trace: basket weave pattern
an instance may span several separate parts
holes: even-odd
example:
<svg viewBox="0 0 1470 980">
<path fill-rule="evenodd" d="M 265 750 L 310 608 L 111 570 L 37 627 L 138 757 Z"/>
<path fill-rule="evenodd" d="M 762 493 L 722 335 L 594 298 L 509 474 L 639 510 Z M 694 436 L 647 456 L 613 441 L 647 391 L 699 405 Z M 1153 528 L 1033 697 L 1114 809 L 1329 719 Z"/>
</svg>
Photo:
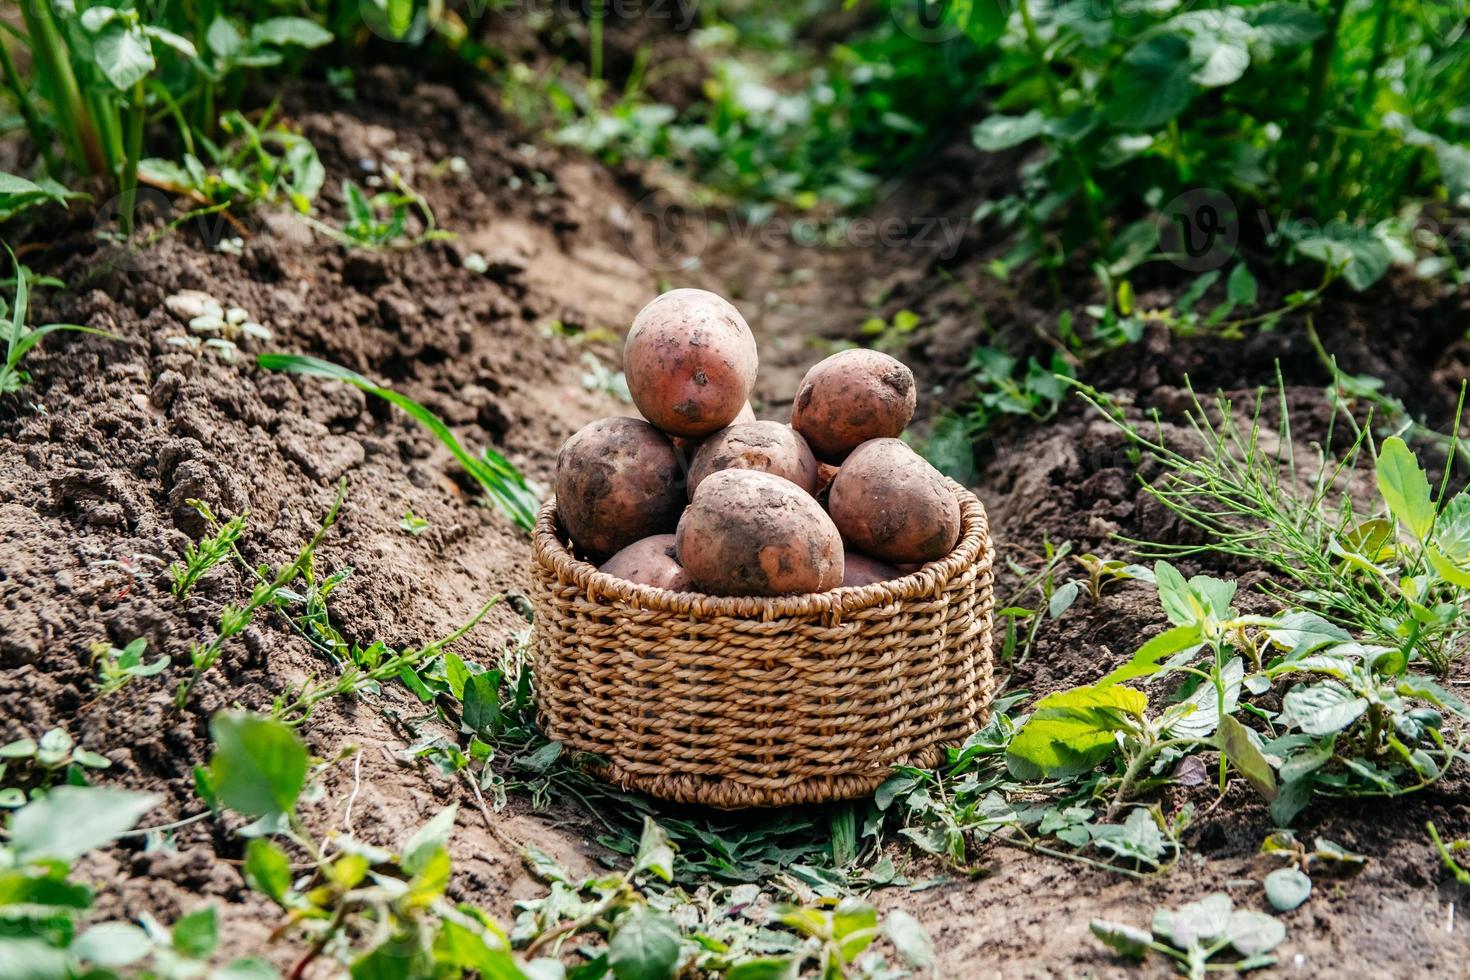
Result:
<svg viewBox="0 0 1470 980">
<path fill-rule="evenodd" d="M 992 693 L 992 555 L 986 514 L 977 497 L 950 481 L 962 509 L 962 536 L 952 554 L 896 581 L 792 597 L 715 597 L 646 587 L 609 576 L 571 554 L 552 499 L 542 507 L 533 536 L 535 638 L 533 654 L 538 706 L 545 734 L 571 750 L 597 754 L 602 778 L 664 799 L 727 808 L 780 805 L 861 797 L 873 791 L 896 765 L 931 767 L 942 761 L 944 747 L 962 742 L 983 721 Z"/>
</svg>

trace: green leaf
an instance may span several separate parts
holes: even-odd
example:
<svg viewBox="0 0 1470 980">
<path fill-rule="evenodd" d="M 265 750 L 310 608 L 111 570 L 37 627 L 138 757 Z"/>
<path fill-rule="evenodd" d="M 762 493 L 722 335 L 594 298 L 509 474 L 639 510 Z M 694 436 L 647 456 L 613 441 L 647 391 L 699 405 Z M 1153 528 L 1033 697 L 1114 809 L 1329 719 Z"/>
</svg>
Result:
<svg viewBox="0 0 1470 980">
<path fill-rule="evenodd" d="M 1161 33 L 1149 36 L 1130 49 L 1113 75 L 1114 79 L 1113 93 L 1108 102 L 1108 116 L 1115 127 L 1126 129 L 1153 129 L 1178 116 L 1192 102 L 1197 90 L 1191 76 L 1193 69 L 1190 54 L 1190 42 L 1185 36 L 1175 33 Z"/>
<path fill-rule="evenodd" d="M 1130 925 L 1098 919 L 1092 919 L 1089 924 L 1089 929 L 1096 938 L 1123 957 L 1135 960 L 1144 960 L 1154 939 L 1149 931 Z"/>
<path fill-rule="evenodd" d="M 498 454 L 488 449 L 478 458 L 468 453 L 451 431 L 438 416 L 411 399 L 376 384 L 354 371 L 317 358 L 295 355 L 261 354 L 256 361 L 261 368 L 339 380 L 353 385 L 400 408 L 431 432 L 480 485 L 492 501 L 521 529 L 528 532 L 534 527 L 540 497 L 515 467 Z"/>
<path fill-rule="evenodd" d="M 1190 42 L 1190 54 L 1193 67 L 1190 77 L 1192 81 L 1203 87 L 1220 87 L 1232 84 L 1241 78 L 1250 64 L 1250 55 L 1245 45 L 1211 32 L 1200 32 L 1192 35 Z"/>
<path fill-rule="evenodd" d="M 171 941 L 174 950 L 185 957 L 193 959 L 207 959 L 214 951 L 218 944 L 219 938 L 217 914 L 214 906 L 208 906 L 177 920 L 171 929 Z"/>
<path fill-rule="evenodd" d="M 424 869 L 435 853 L 445 849 L 454 827 L 457 814 L 457 804 L 451 804 L 417 830 L 404 845 L 401 865 L 404 871 L 412 875 L 417 874 Z"/>
<path fill-rule="evenodd" d="M 1297 252 L 1332 268 L 1340 268 L 1343 277 L 1354 290 L 1362 291 L 1381 279 L 1392 263 L 1392 254 L 1387 245 L 1379 237 L 1363 229 L 1343 226 L 1339 223 L 1331 223 L 1323 228 L 1304 228 L 1288 224 L 1283 226 L 1283 234 L 1291 240 Z"/>
<path fill-rule="evenodd" d="M 726 980 L 797 980 L 800 964 L 794 957 L 768 956 L 741 960 L 724 973 Z"/>
<path fill-rule="evenodd" d="M 192 42 L 178 34 L 163 28 L 145 24 L 142 29 L 145 36 L 150 39 L 158 41 L 174 50 L 186 59 L 193 59 L 198 57 L 198 52 Z"/>
<path fill-rule="evenodd" d="M 1155 579 L 1162 607 L 1169 621 L 1178 627 L 1199 622 L 1200 614 L 1187 581 L 1170 563 L 1160 560 L 1155 563 Z"/>
<path fill-rule="evenodd" d="M 45 195 L 43 189 L 34 182 L 10 173 L 0 171 L 0 195 Z"/>
<path fill-rule="evenodd" d="M 1445 505 L 1436 522 L 1435 541 L 1446 555 L 1457 562 L 1470 562 L 1470 494 L 1462 492 L 1455 496 Z"/>
<path fill-rule="evenodd" d="M 928 971 L 934 968 L 934 947 L 932 939 L 917 918 L 905 910 L 897 909 L 888 914 L 884 921 L 884 932 L 905 963 L 912 969 L 918 971 Z"/>
<path fill-rule="evenodd" d="M 1285 938 L 1286 933 L 1285 926 L 1278 920 L 1266 914 L 1252 910 L 1239 909 L 1231 913 L 1225 935 L 1237 952 L 1247 957 L 1260 956 L 1276 948 Z"/>
<path fill-rule="evenodd" d="M 1452 561 L 1435 547 L 1431 545 L 1426 547 L 1425 554 L 1437 574 L 1446 582 L 1457 587 L 1470 589 L 1470 569 L 1463 568 Z"/>
<path fill-rule="evenodd" d="M 1412 452 L 1401 438 L 1394 436 L 1384 440 L 1379 451 L 1376 469 L 1378 487 L 1390 511 L 1419 542 L 1426 540 L 1434 524 L 1435 514 L 1431 488 L 1426 475 Z"/>
<path fill-rule="evenodd" d="M 1034 110 L 1022 116 L 1016 117 L 997 114 L 988 117 L 974 127 L 972 137 L 975 146 L 982 151 L 995 152 L 1011 148 L 1035 138 L 1041 134 L 1045 125 L 1045 116 L 1038 110 Z"/>
<path fill-rule="evenodd" d="M 1306 734 L 1319 737 L 1333 734 L 1346 728 L 1365 712 L 1368 706 L 1367 700 L 1353 695 L 1347 688 L 1334 681 L 1328 681 L 1312 685 L 1298 684 L 1285 694 L 1279 720 L 1282 725 L 1298 728 Z"/>
<path fill-rule="evenodd" d="M 217 797 L 224 806 L 246 816 L 261 817 L 292 812 L 305 782 L 308 764 L 308 751 L 290 727 L 281 722 L 259 716 L 241 713 L 222 713 L 215 716 L 210 725 L 215 751 L 210 763 L 211 781 Z"/>
<path fill-rule="evenodd" d="M 276 17 L 262 21 L 251 28 L 251 38 L 254 43 L 278 46 L 295 46 L 310 49 L 321 47 L 331 43 L 335 39 L 333 34 L 313 21 L 298 17 Z"/>
<path fill-rule="evenodd" d="M 244 867 L 247 883 L 279 904 L 284 904 L 284 899 L 291 886 L 292 876 L 289 858 L 283 850 L 265 837 L 256 837 L 247 843 Z"/>
<path fill-rule="evenodd" d="M 1160 829 L 1157 821 L 1148 808 L 1138 807 L 1131 811 L 1122 826 L 1106 824 L 1092 826 L 1091 831 L 1094 845 L 1123 857 L 1158 866 L 1170 851 L 1171 845 Z"/>
<path fill-rule="evenodd" d="M 0 938 L 0 977 L 4 980 L 69 980 L 76 975 L 71 967 L 67 953 L 43 940 L 25 937 Z"/>
<path fill-rule="evenodd" d="M 1177 948 L 1184 950 L 1196 945 L 1205 946 L 1225 934 L 1233 911 L 1233 903 L 1228 895 L 1217 891 L 1202 899 L 1185 905 L 1176 910 L 1160 909 L 1156 911 L 1152 924 L 1152 933 Z"/>
<path fill-rule="evenodd" d="M 71 944 L 70 951 L 81 960 L 91 965 L 108 969 L 125 967 L 140 961 L 153 950 L 153 943 L 146 932 L 138 926 L 123 922 L 107 922 L 90 927 Z M 4 943 L 0 940 L 0 960 L 7 958 Z M 0 976 L 11 977 L 10 973 L 0 968 Z"/>
<path fill-rule="evenodd" d="M 258 957 L 248 957 L 236 960 L 210 974 L 209 980 L 279 980 L 281 974 L 267 961 Z"/>
<path fill-rule="evenodd" d="M 1308 6 L 1300 3 L 1278 2 L 1245 9 L 1244 16 L 1253 28 L 1253 36 L 1264 43 L 1278 47 L 1305 45 L 1314 41 L 1325 32 L 1325 24 L 1321 16 Z"/>
<path fill-rule="evenodd" d="M 618 918 L 608 949 L 608 962 L 617 980 L 669 980 L 673 977 L 680 958 L 680 935 L 678 927 L 668 915 L 643 906 L 636 906 Z"/>
<path fill-rule="evenodd" d="M 1127 729 L 1141 719 L 1147 707 L 1147 696 L 1127 686 L 1114 685 L 1106 687 L 1082 687 L 1053 693 L 1041 699 L 1030 717 L 1012 738 L 1006 757 L 1008 768 L 1020 778 L 1032 778 L 1040 772 L 1050 776 L 1077 774 L 1089 770 L 1115 751 L 1113 732 Z"/>
<path fill-rule="evenodd" d="M 1347 631 L 1314 613 L 1303 611 L 1294 611 L 1279 617 L 1275 626 L 1267 627 L 1265 631 L 1269 639 L 1275 644 L 1288 652 L 1288 657 L 1294 659 L 1307 655 L 1326 646 L 1352 641 L 1352 637 Z"/>
<path fill-rule="evenodd" d="M 1251 738 L 1248 730 L 1232 715 L 1227 714 L 1219 721 L 1219 739 L 1222 750 L 1231 764 L 1261 795 L 1268 803 L 1277 796 L 1275 776 L 1267 760 Z"/>
<path fill-rule="evenodd" d="M 467 676 L 464 687 L 462 721 L 466 728 L 475 733 L 488 736 L 494 733 L 501 718 L 497 686 L 498 672 L 488 672 Z"/>
<path fill-rule="evenodd" d="M 112 85 L 120 91 L 127 91 L 152 72 L 156 64 L 146 37 L 141 30 L 114 20 L 95 36 L 93 50 L 97 65 Z"/>
<path fill-rule="evenodd" d="M 1283 781 L 1276 798 L 1270 804 L 1269 809 L 1272 820 L 1279 827 L 1289 826 L 1296 816 L 1310 803 L 1313 793 L 1314 779 L 1311 775 L 1292 781 Z"/>
<path fill-rule="evenodd" d="M 1233 268 L 1227 280 L 1227 298 L 1232 302 L 1241 307 L 1250 307 L 1256 303 L 1258 294 L 1258 286 L 1257 281 L 1246 264 L 1243 260 Z"/>
<path fill-rule="evenodd" d="M 652 817 L 645 815 L 638 849 L 630 875 L 634 875 L 647 870 L 667 883 L 672 881 L 674 858 L 674 851 L 667 833 L 663 829 Z"/>
<path fill-rule="evenodd" d="M 1312 891 L 1312 882 L 1309 876 L 1295 866 L 1276 869 L 1267 875 L 1264 882 L 1266 897 L 1273 907 L 1282 912 L 1288 912 L 1298 907 L 1306 901 Z"/>
<path fill-rule="evenodd" d="M 135 826 L 141 817 L 155 806 L 161 798 L 156 794 L 137 793 L 108 787 L 82 787 L 64 785 L 51 788 L 41 799 L 33 801 L 15 813 L 11 826 L 11 844 L 19 861 L 25 863 L 47 858 L 69 862 L 94 849 L 108 844 Z"/>
<path fill-rule="evenodd" d="M 233 58 L 244 47 L 244 39 L 236 27 L 226 17 L 216 16 L 206 31 L 205 42 L 208 48 L 219 57 L 227 60 Z"/>
<path fill-rule="evenodd" d="M 1105 687 L 1135 678 L 1150 675 L 1158 671 L 1160 661 L 1178 652 L 1199 646 L 1203 641 L 1203 630 L 1198 622 L 1175 626 L 1145 642 L 1128 662 L 1106 675 L 1096 683 L 1098 687 Z"/>
</svg>

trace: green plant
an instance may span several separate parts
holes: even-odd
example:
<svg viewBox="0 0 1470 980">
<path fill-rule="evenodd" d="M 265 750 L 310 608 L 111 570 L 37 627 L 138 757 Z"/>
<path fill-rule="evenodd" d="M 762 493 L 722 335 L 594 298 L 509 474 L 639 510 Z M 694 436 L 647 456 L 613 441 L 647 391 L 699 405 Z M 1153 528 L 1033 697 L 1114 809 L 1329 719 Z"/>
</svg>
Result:
<svg viewBox="0 0 1470 980">
<path fill-rule="evenodd" d="M 0 396 L 18 392 L 30 379 L 30 375 L 19 367 L 27 354 L 49 334 L 60 331 L 71 331 L 116 338 L 108 332 L 78 325 L 54 323 L 32 328 L 27 327 L 31 286 L 38 280 L 30 270 L 18 262 L 8 244 L 4 246 L 15 270 L 13 299 L 8 307 L 4 299 L 0 297 L 0 331 L 4 332 L 5 348 L 5 359 L 0 365 Z"/>
<path fill-rule="evenodd" d="M 858 328 L 858 334 L 864 344 L 878 350 L 891 352 L 907 345 L 920 324 L 920 316 L 909 309 L 901 309 L 892 316 L 891 321 L 875 316 L 864 321 Z"/>
<path fill-rule="evenodd" d="M 0 221 L 6 221 L 27 210 L 49 203 L 56 203 L 66 207 L 66 201 L 86 196 L 79 193 L 69 191 L 53 179 L 45 178 L 35 182 L 10 173 L 0 172 Z M 1 52 L 4 44 L 0 44 Z"/>
<path fill-rule="evenodd" d="M 258 570 L 258 582 L 245 604 L 238 608 L 227 605 L 221 613 L 216 636 L 207 642 L 192 642 L 190 648 L 191 674 L 178 684 L 174 705 L 180 710 L 186 706 L 198 681 L 222 656 L 226 642 L 249 626 L 257 612 L 274 601 L 279 590 L 294 582 L 311 564 L 315 551 L 335 522 L 345 498 L 346 482 L 344 478 L 338 485 L 332 505 L 312 538 L 303 545 L 293 561 L 283 566 L 273 576 L 265 566 Z M 233 548 L 233 541 L 226 546 Z"/>
<path fill-rule="evenodd" d="M 1447 844 L 1442 840 L 1433 822 L 1428 822 L 1425 827 L 1443 863 L 1460 885 L 1470 888 L 1470 869 L 1461 865 L 1455 856 L 1460 851 L 1470 849 L 1470 841 L 1461 840 L 1453 841 Z"/>
<path fill-rule="evenodd" d="M 181 164 L 157 156 L 142 160 L 139 171 L 148 183 L 181 193 L 188 192 L 200 205 L 248 206 L 285 199 L 299 214 L 311 214 L 313 203 L 325 182 L 326 174 L 313 145 L 304 137 L 281 124 L 271 124 L 277 107 L 271 106 L 256 123 L 237 110 L 225 111 L 216 123 L 226 140 L 218 143 L 203 135 L 187 138 Z"/>
<path fill-rule="evenodd" d="M 1286 864 L 1268 873 L 1262 884 L 1267 899 L 1276 910 L 1286 912 L 1297 908 L 1308 899 L 1313 889 L 1313 881 L 1309 874 L 1312 869 L 1317 868 L 1339 872 L 1356 873 L 1366 864 L 1366 857 L 1347 850 L 1325 838 L 1316 837 L 1310 850 L 1288 830 L 1278 830 L 1268 835 L 1261 848 L 1262 853 L 1284 860 Z"/>
<path fill-rule="evenodd" d="M 420 536 L 432 526 L 429 521 L 416 515 L 409 508 L 399 522 L 399 527 L 412 536 Z"/>
<path fill-rule="evenodd" d="M 8 769 L 13 766 L 24 766 L 25 782 L 30 785 L 32 798 L 42 797 L 59 778 L 71 785 L 85 785 L 84 769 L 106 769 L 112 762 L 104 756 L 76 745 L 71 735 L 61 728 L 53 728 L 44 733 L 39 741 L 29 738 L 22 738 L 0 746 L 0 779 L 5 778 Z M 15 808 L 26 804 L 26 792 L 17 786 L 0 789 L 0 807 Z"/>
<path fill-rule="evenodd" d="M 215 0 L 142 9 L 132 0 L 112 4 L 21 4 L 22 29 L 13 36 L 30 51 L 34 84 L 28 86 L 2 42 L 0 64 L 5 84 L 54 180 L 63 179 L 61 161 L 51 150 L 57 136 L 76 171 L 112 178 L 119 194 L 118 220 L 125 236 L 132 233 L 146 125 L 153 110 L 178 122 L 179 135 L 192 152 L 191 127 L 206 134 L 214 132 L 218 91 L 228 85 L 230 102 L 238 103 L 241 94 L 240 71 L 280 64 L 285 49 L 310 49 L 330 41 L 331 35 L 311 21 L 291 16 L 260 19 L 244 35 Z M 183 107 L 192 104 L 195 118 L 192 124 L 185 119 Z"/>
<path fill-rule="evenodd" d="M 1376 2 L 1158 4 L 1145 9 L 1019 0 L 1011 17 L 1000 4 L 954 4 L 945 10 L 989 56 L 983 80 L 994 111 L 973 130 L 976 147 L 991 153 L 1035 143 L 1042 151 L 1023 164 L 1020 191 L 982 206 L 976 220 L 993 217 L 1020 237 L 1002 267 L 1036 260 L 1053 270 L 1079 249 L 1094 245 L 1117 275 L 1153 254 L 1163 223 L 1186 248 L 1204 211 L 1172 207 L 1182 193 L 1201 188 L 1223 188 L 1240 214 L 1252 202 L 1279 218 L 1269 243 L 1342 270 L 1350 286 L 1364 288 L 1386 272 L 1395 251 L 1407 252 L 1405 216 L 1419 211 L 1412 200 L 1461 199 L 1470 173 L 1454 110 L 1470 70 L 1463 44 L 1463 3 L 1431 11 Z M 1113 215 L 1144 210 L 1147 216 L 1119 228 Z M 1160 251 L 1154 259 L 1183 258 Z"/>
<path fill-rule="evenodd" d="M 147 643 L 146 638 L 138 637 L 128 643 L 126 647 L 119 649 L 108 643 L 97 643 L 92 646 L 92 658 L 98 669 L 98 697 L 106 697 L 116 693 L 135 679 L 155 676 L 168 668 L 172 662 L 167 655 L 162 655 L 150 663 L 144 660 Z"/>
<path fill-rule="evenodd" d="M 1025 362 L 994 347 L 979 346 L 972 351 L 969 369 L 976 396 L 966 409 L 965 422 L 972 437 L 989 429 L 1005 416 L 1025 417 L 1037 421 L 1045 421 L 1054 415 L 1067 391 L 1067 380 L 1073 376 L 1073 367 L 1061 353 L 1054 353 L 1048 366 L 1043 366 L 1034 356 Z"/>
<path fill-rule="evenodd" d="M 1319 612 L 1359 636 L 1397 648 L 1404 662 L 1424 658 L 1440 675 L 1447 671 L 1470 632 L 1462 607 L 1470 580 L 1470 495 L 1448 493 L 1454 451 L 1437 495 L 1412 452 L 1398 436 L 1385 439 L 1376 453 L 1375 481 L 1381 503 L 1375 512 L 1360 513 L 1351 493 L 1342 492 L 1339 483 L 1352 477 L 1366 449 L 1373 453 L 1372 429 L 1352 422 L 1348 449 L 1334 456 L 1319 448 L 1310 470 L 1301 473 L 1283 393 L 1272 449 L 1263 444 L 1263 393 L 1245 420 L 1222 395 L 1208 412 L 1196 397 L 1185 422 L 1202 449 L 1185 454 L 1166 445 L 1162 423 L 1155 418 L 1156 436 L 1146 436 L 1097 393 L 1079 385 L 1084 397 L 1106 414 L 1163 474 L 1160 479 L 1143 484 L 1146 492 L 1203 534 L 1204 543 L 1183 546 L 1134 541 L 1156 555 L 1173 556 L 1209 552 L 1266 564 L 1292 584 L 1281 592 L 1288 601 Z M 1333 446 L 1333 428 L 1319 445 Z"/>
<path fill-rule="evenodd" d="M 1180 972 L 1193 980 L 1203 980 L 1209 974 L 1222 972 L 1243 973 L 1273 965 L 1278 961 L 1271 953 L 1286 939 L 1286 927 L 1277 919 L 1253 910 L 1236 908 L 1228 895 L 1217 892 L 1173 910 L 1161 908 L 1156 911 L 1149 929 L 1097 919 L 1090 921 L 1089 929 L 1098 940 L 1123 957 L 1132 960 L 1143 960 L 1150 951 L 1158 952 L 1173 961 Z M 1231 952 L 1236 959 L 1224 959 Z"/>
<path fill-rule="evenodd" d="M 206 503 L 191 498 L 186 503 L 197 511 L 213 529 L 214 533 L 201 538 L 197 545 L 193 541 L 186 542 L 183 562 L 170 565 L 166 572 L 172 583 L 171 591 L 175 598 L 184 599 L 200 578 L 221 561 L 227 559 L 235 550 L 236 543 L 244 531 L 249 515 L 247 511 L 220 523 Z"/>
<path fill-rule="evenodd" d="M 538 493 L 509 461 L 487 446 L 478 458 L 467 452 L 444 422 L 423 406 L 401 394 L 380 386 L 354 371 L 317 358 L 299 355 L 263 354 L 256 359 L 262 369 L 284 371 L 345 382 L 353 385 L 400 408 L 427 429 L 446 447 L 465 470 L 482 488 L 491 502 L 511 519 L 516 526 L 528 532 L 533 528 L 539 499 Z"/>
<path fill-rule="evenodd" d="M 373 249 L 378 248 L 409 249 L 430 241 L 454 238 L 453 233 L 439 229 L 429 203 L 421 194 L 409 187 L 393 168 L 384 168 L 390 187 L 369 196 L 351 179 L 342 181 L 342 191 L 346 206 L 346 219 L 339 229 L 313 218 L 306 219 L 312 226 L 342 244 L 354 247 Z M 410 217 L 415 220 L 417 228 L 410 233 Z"/>
</svg>

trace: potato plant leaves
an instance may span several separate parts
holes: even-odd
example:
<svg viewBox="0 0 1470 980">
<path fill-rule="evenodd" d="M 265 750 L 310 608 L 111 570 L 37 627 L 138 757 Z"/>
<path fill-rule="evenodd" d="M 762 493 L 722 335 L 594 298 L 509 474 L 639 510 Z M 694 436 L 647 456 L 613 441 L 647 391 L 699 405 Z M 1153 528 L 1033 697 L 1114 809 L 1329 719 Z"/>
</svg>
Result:
<svg viewBox="0 0 1470 980">
<path fill-rule="evenodd" d="M 1012 739 L 1006 758 L 1010 771 L 1019 778 L 1035 778 L 1039 775 L 1055 776 L 1076 774 L 1092 768 L 1114 751 L 1114 733 L 1130 728 L 1142 718 L 1147 706 L 1147 696 L 1127 686 L 1113 685 L 1105 687 L 1083 687 L 1053 693 L 1038 701 L 1031 716 Z"/>
<path fill-rule="evenodd" d="M 106 845 L 135 826 L 139 819 L 161 801 L 157 794 L 136 793 L 109 787 L 89 787 L 64 785 L 52 788 L 41 799 L 33 801 L 16 812 L 10 826 L 10 844 L 21 863 L 47 859 L 69 862 L 94 849 Z"/>
<path fill-rule="evenodd" d="M 262 817 L 291 813 L 307 778 L 308 752 L 291 728 L 282 722 L 243 713 L 221 714 L 212 719 L 210 727 L 215 749 L 209 766 L 213 791 L 223 805 L 247 816 Z"/>
</svg>

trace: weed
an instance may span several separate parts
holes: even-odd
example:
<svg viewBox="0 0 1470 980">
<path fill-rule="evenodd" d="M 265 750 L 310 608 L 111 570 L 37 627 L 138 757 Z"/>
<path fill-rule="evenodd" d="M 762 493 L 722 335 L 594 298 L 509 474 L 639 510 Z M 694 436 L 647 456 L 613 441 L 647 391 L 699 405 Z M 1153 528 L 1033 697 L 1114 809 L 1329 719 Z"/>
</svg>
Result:
<svg viewBox="0 0 1470 980">
<path fill-rule="evenodd" d="M 399 174 L 391 168 L 384 168 L 391 189 L 377 192 L 370 197 L 354 182 L 349 179 L 342 182 L 342 192 L 346 203 L 347 217 L 339 229 L 311 217 L 306 219 L 313 227 L 344 245 L 370 249 L 384 248 L 403 249 L 413 248 L 426 242 L 454 238 L 453 233 L 439 229 L 428 200 L 407 185 Z M 419 228 L 411 234 L 409 224 L 411 216 Z"/>
<path fill-rule="evenodd" d="M 311 563 L 316 549 L 335 522 L 345 498 L 346 482 L 344 478 L 339 484 L 331 507 L 312 538 L 301 547 L 295 559 L 272 575 L 264 566 L 257 571 L 259 580 L 246 603 L 240 607 L 226 606 L 222 612 L 215 637 L 206 643 L 192 642 L 190 649 L 191 673 L 187 679 L 180 682 L 175 697 L 175 707 L 181 711 L 187 704 L 198 681 L 220 658 L 227 641 L 247 628 L 259 610 L 269 605 L 276 599 L 278 591 L 302 576 Z"/>
<path fill-rule="evenodd" d="M 8 244 L 4 247 L 15 271 L 13 299 L 8 307 L 4 299 L 0 297 L 0 330 L 5 336 L 5 359 L 0 365 L 0 396 L 18 392 L 30 379 L 30 375 L 20 368 L 21 361 L 46 335 L 59 331 L 74 331 L 117 339 L 111 334 L 102 330 L 71 324 L 50 324 L 31 328 L 27 327 L 31 286 L 37 279 L 31 271 L 17 261 Z"/>
<path fill-rule="evenodd" d="M 1181 973 L 1194 980 L 1203 980 L 1209 974 L 1222 972 L 1243 973 L 1273 965 L 1278 961 L 1271 953 L 1286 939 L 1286 928 L 1278 919 L 1253 910 L 1236 908 L 1228 895 L 1218 892 L 1174 910 L 1161 908 L 1156 911 L 1149 930 L 1095 918 L 1088 926 L 1096 938 L 1119 955 L 1131 960 L 1143 960 L 1151 950 L 1173 960 Z"/>
<path fill-rule="evenodd" d="M 1443 863 L 1460 885 L 1470 888 L 1470 868 L 1463 866 L 1455 856 L 1459 851 L 1470 850 L 1470 841 L 1461 840 L 1453 841 L 1447 844 L 1442 840 L 1433 822 L 1428 822 L 1425 827 Z"/>
<path fill-rule="evenodd" d="M 1266 875 L 1262 885 L 1267 899 L 1277 911 L 1286 912 L 1297 908 L 1309 898 L 1313 888 L 1313 880 L 1308 873 L 1316 868 L 1338 873 L 1356 873 L 1368 862 L 1364 856 L 1354 853 L 1325 838 L 1316 837 L 1310 850 L 1288 830 L 1278 830 L 1269 835 L 1262 844 L 1261 852 L 1281 859 L 1288 863 Z"/>
<path fill-rule="evenodd" d="M 1470 581 L 1470 495 L 1447 493 L 1454 446 L 1443 485 L 1436 496 L 1416 458 L 1399 437 L 1386 438 L 1376 453 L 1376 482 L 1381 502 L 1378 512 L 1361 514 L 1346 489 L 1365 450 L 1374 450 L 1370 429 L 1358 427 L 1346 452 L 1334 457 L 1321 447 L 1334 445 L 1331 427 L 1309 469 L 1302 473 L 1282 389 L 1279 424 L 1268 448 L 1263 439 L 1261 393 L 1244 421 L 1228 400 L 1220 396 L 1209 413 L 1196 397 L 1185 423 L 1203 449 L 1187 456 L 1165 445 L 1161 422 L 1152 439 L 1128 422 L 1096 392 L 1079 385 L 1085 397 L 1108 416 L 1164 473 L 1163 479 L 1143 485 L 1146 492 L 1205 535 L 1204 544 L 1172 545 L 1134 541 L 1156 555 L 1181 555 L 1210 552 L 1266 564 L 1294 584 L 1283 593 L 1288 600 L 1317 611 L 1371 641 L 1395 646 L 1405 662 L 1422 657 L 1441 675 L 1448 670 L 1470 630 L 1462 611 Z"/>
<path fill-rule="evenodd" d="M 376 384 L 354 371 L 314 357 L 278 354 L 262 354 L 257 359 L 258 366 L 268 370 L 277 370 L 346 382 L 387 401 L 403 410 L 432 433 L 451 453 L 466 471 L 484 490 L 488 498 L 520 528 L 528 532 L 533 528 L 539 500 L 538 493 L 509 461 L 487 446 L 478 458 L 469 454 L 443 421 L 426 408 L 405 396 Z"/>
<path fill-rule="evenodd" d="M 185 502 L 197 511 L 213 529 L 213 533 L 201 539 L 198 543 L 186 542 L 183 562 L 171 564 L 165 572 L 173 582 L 171 590 L 175 598 L 184 599 L 203 575 L 232 554 L 249 518 L 248 512 L 244 512 L 221 523 L 203 500 L 190 499 Z"/>
<path fill-rule="evenodd" d="M 412 536 L 420 536 L 432 526 L 426 519 L 416 516 L 410 508 L 404 514 L 399 523 L 399 527 Z"/>
<path fill-rule="evenodd" d="M 858 334 L 864 344 L 878 350 L 891 352 L 907 345 L 920 324 L 920 317 L 911 310 L 901 309 L 892 316 L 891 322 L 880 317 L 872 317 L 862 323 L 858 329 Z"/>
<path fill-rule="evenodd" d="M 106 769 L 112 762 L 104 756 L 76 745 L 71 735 L 61 728 L 53 728 L 44 733 L 39 741 L 29 738 L 22 738 L 0 746 L 0 779 L 4 779 L 9 768 L 13 766 L 24 767 L 25 782 L 30 785 L 33 797 L 43 796 L 52 785 L 63 779 L 70 785 L 86 785 L 84 769 Z M 0 807 L 11 808 L 22 806 L 26 801 L 26 792 L 15 785 L 0 789 Z"/>
<path fill-rule="evenodd" d="M 1037 421 L 1045 421 L 1054 415 L 1067 391 L 1066 379 L 1073 377 L 1073 367 L 1061 353 L 1054 353 L 1049 365 L 1043 366 L 1034 356 L 1023 364 L 1019 359 L 993 347 L 979 346 L 972 352 L 969 367 L 971 379 L 976 391 L 974 400 L 966 411 L 966 424 L 972 436 L 987 431 L 1005 416 L 1025 417 Z"/>
<path fill-rule="evenodd" d="M 45 178 L 35 182 L 13 174 L 0 172 L 0 221 L 6 221 L 30 209 L 49 203 L 57 203 L 65 207 L 68 200 L 84 197 L 87 195 L 69 191 L 53 179 Z M 0 53 L 5 50 L 0 43 Z"/>
<path fill-rule="evenodd" d="M 108 643 L 97 643 L 92 646 L 92 658 L 98 669 L 98 697 L 106 697 L 116 693 L 135 679 L 155 676 L 168 668 L 171 662 L 167 655 L 162 655 L 150 663 L 144 660 L 147 643 L 146 638 L 140 637 L 128 643 L 126 647 L 119 649 Z"/>
</svg>

